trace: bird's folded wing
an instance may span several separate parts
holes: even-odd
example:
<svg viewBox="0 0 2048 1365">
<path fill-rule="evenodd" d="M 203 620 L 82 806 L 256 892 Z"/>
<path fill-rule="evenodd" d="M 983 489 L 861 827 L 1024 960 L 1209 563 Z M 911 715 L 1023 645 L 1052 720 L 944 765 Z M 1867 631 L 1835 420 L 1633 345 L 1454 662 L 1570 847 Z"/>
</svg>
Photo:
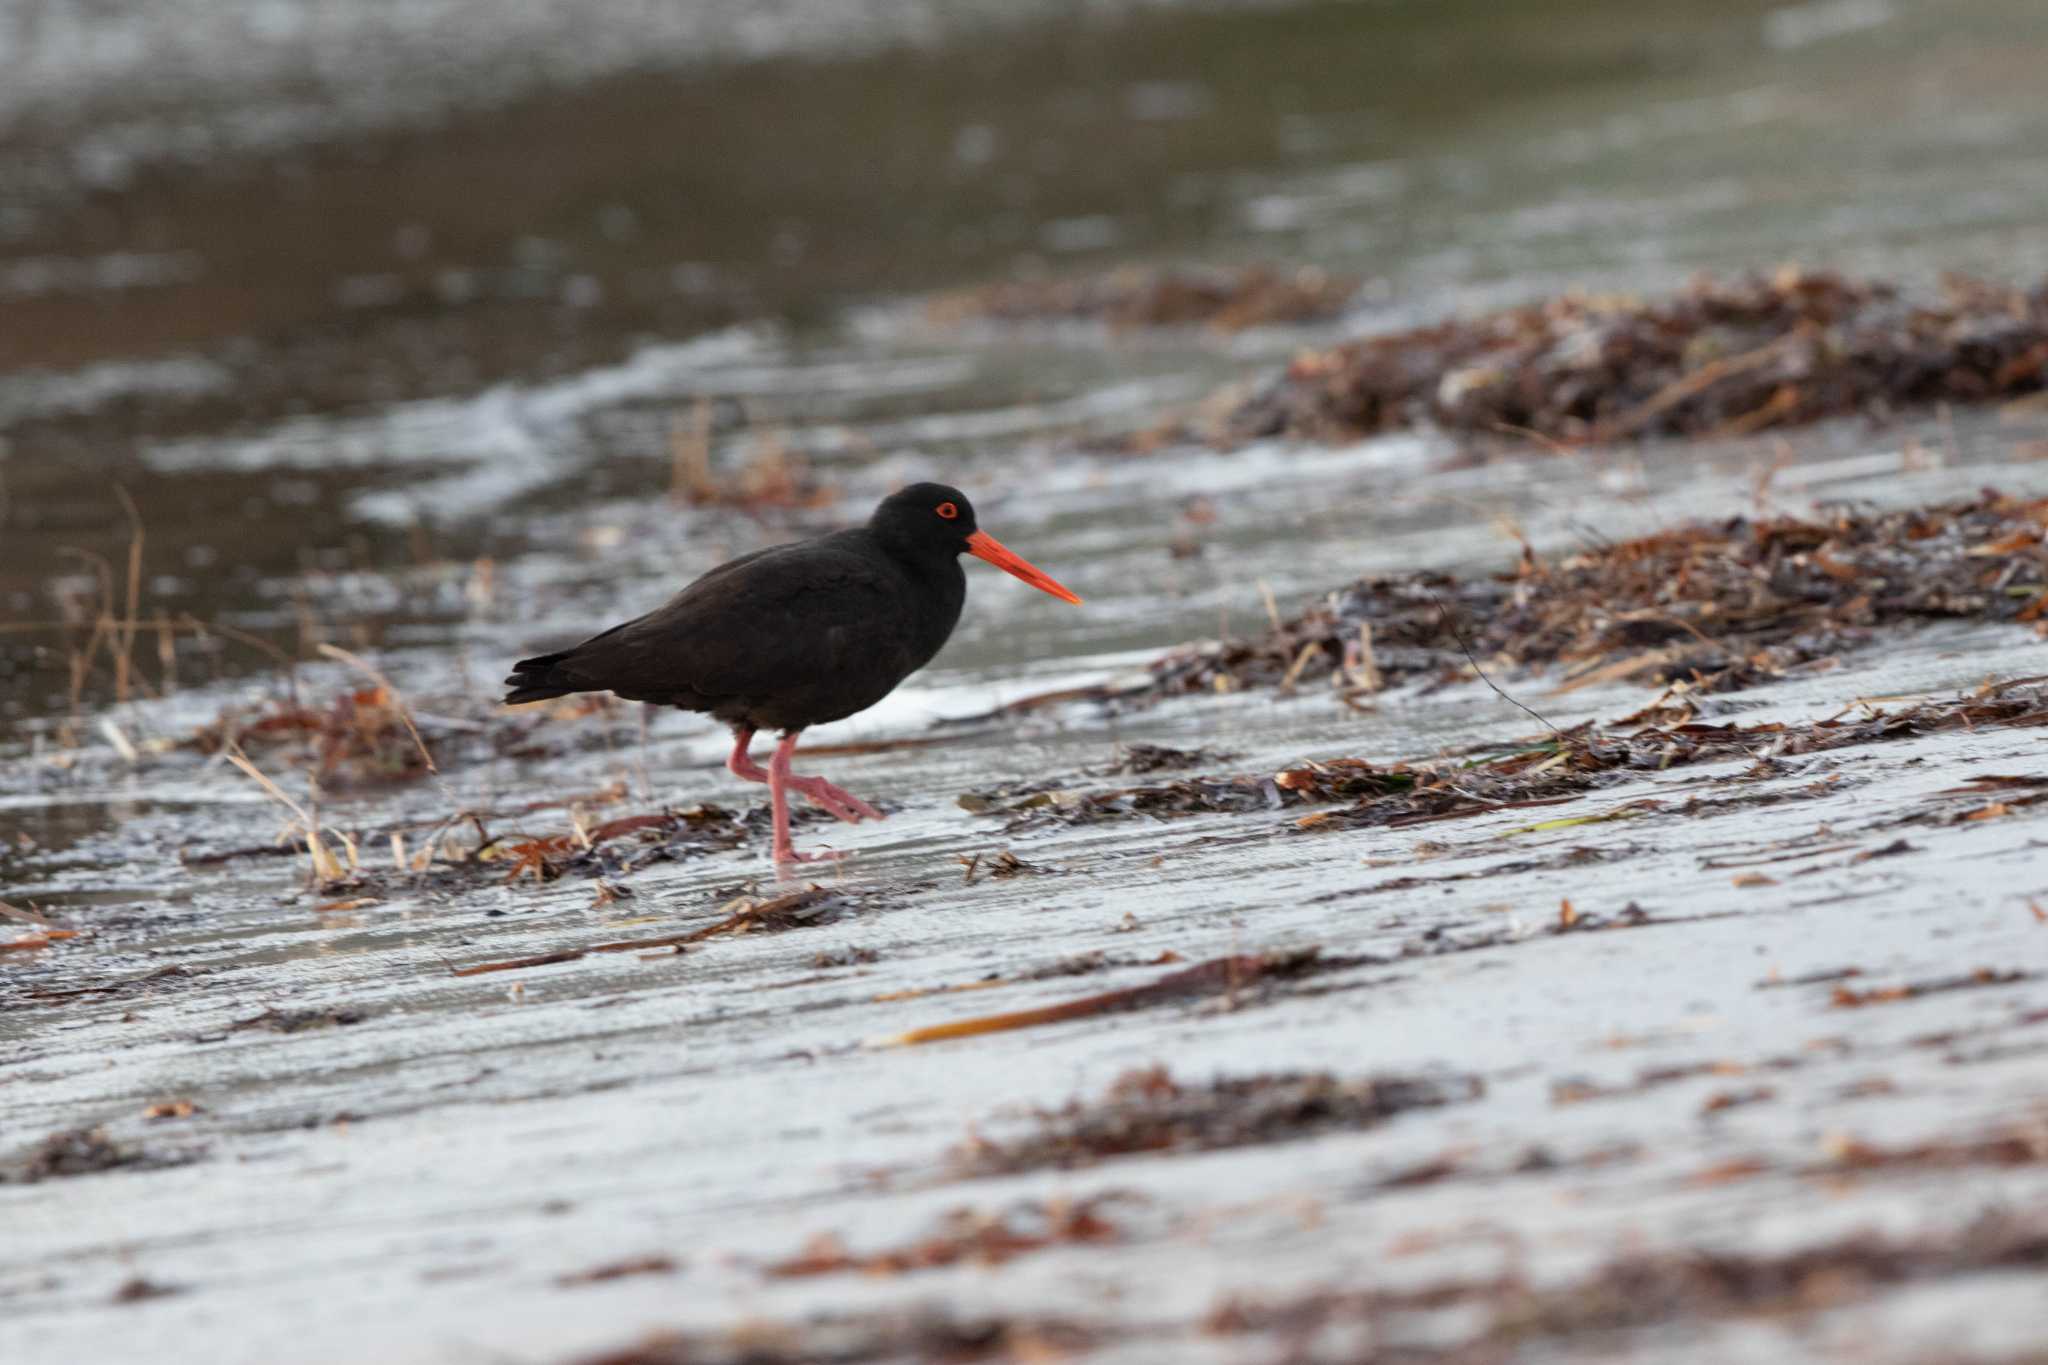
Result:
<svg viewBox="0 0 2048 1365">
<path fill-rule="evenodd" d="M 658 609 L 579 645 L 565 656 L 559 669 L 592 688 L 606 688 L 625 698 L 703 708 L 725 699 L 767 696 L 859 666 L 865 651 L 889 646 L 861 625 L 885 617 L 903 589 L 884 569 L 863 557 L 825 552 L 815 542 L 753 556 L 701 578 Z"/>
</svg>

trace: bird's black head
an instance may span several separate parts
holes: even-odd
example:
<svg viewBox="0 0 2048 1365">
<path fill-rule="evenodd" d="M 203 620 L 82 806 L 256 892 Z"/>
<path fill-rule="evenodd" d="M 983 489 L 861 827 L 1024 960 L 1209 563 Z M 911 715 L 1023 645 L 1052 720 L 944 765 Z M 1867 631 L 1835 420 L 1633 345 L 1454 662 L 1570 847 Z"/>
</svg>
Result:
<svg viewBox="0 0 2048 1365">
<path fill-rule="evenodd" d="M 973 506 L 961 491 L 939 483 L 923 482 L 904 487 L 879 503 L 870 520 L 869 528 L 881 542 L 896 554 L 915 559 L 963 554 L 970 549 L 969 541 L 978 528 Z"/>
<path fill-rule="evenodd" d="M 934 483 L 917 483 L 892 494 L 878 506 L 869 523 L 869 532 L 893 555 L 912 562 L 949 561 L 963 553 L 971 554 L 1060 599 L 1077 604 L 1082 599 L 978 528 L 974 509 L 966 496 L 950 486 Z"/>
</svg>

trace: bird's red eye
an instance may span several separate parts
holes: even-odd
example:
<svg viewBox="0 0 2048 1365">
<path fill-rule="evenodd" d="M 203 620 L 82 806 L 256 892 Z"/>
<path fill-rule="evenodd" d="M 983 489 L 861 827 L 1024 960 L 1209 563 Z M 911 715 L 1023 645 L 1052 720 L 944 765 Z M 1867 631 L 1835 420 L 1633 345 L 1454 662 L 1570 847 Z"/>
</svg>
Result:
<svg viewBox="0 0 2048 1365">
<path fill-rule="evenodd" d="M 948 501 L 939 504 L 935 510 L 937 515 L 943 519 L 950 520 L 956 519 L 959 514 L 959 509 L 955 503 Z"/>
</svg>

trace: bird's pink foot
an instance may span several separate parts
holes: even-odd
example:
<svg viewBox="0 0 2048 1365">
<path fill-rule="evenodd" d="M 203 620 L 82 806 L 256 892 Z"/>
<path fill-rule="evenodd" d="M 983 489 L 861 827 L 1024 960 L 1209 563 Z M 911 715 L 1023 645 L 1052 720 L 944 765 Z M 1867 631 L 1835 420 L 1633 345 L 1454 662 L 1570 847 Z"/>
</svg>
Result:
<svg viewBox="0 0 2048 1365">
<path fill-rule="evenodd" d="M 806 796 L 809 800 L 837 818 L 848 823 L 858 823 L 863 819 L 886 819 L 883 813 L 869 803 L 822 778 L 791 775 L 787 784 Z"/>
</svg>

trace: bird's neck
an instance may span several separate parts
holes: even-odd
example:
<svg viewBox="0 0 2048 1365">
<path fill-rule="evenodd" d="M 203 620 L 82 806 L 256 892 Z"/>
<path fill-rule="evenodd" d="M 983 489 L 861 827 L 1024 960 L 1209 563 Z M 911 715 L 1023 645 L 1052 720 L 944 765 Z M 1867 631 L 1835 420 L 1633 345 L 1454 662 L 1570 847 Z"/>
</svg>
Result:
<svg viewBox="0 0 2048 1365">
<path fill-rule="evenodd" d="M 921 660 L 927 661 L 940 650 L 956 626 L 964 604 L 967 577 L 957 556 L 898 560 L 914 584 L 913 598 L 924 608 L 917 614 L 914 647 Z"/>
</svg>

